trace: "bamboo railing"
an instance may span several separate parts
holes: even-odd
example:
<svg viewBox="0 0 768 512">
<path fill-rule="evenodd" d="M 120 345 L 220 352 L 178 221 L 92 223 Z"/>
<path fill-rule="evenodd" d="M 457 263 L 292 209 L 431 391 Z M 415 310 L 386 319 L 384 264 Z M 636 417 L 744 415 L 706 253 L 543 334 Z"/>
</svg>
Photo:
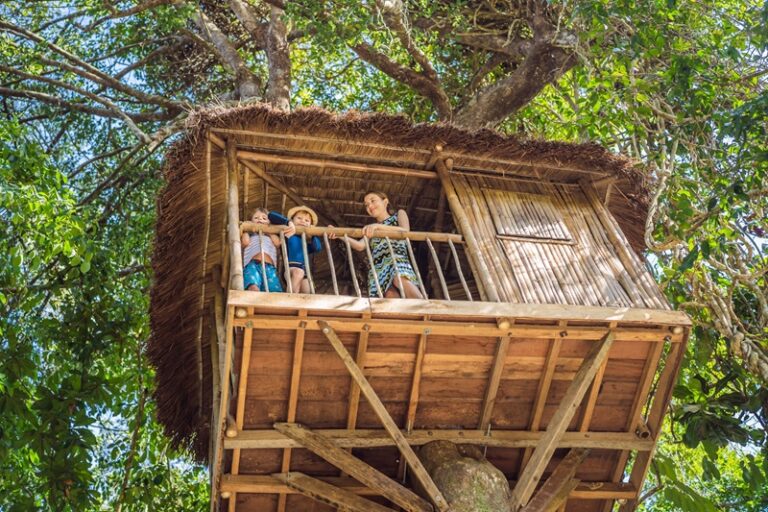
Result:
<svg viewBox="0 0 768 512">
<path fill-rule="evenodd" d="M 402 258 L 396 258 L 392 240 L 405 240 L 408 260 L 417 277 L 415 284 L 425 299 L 429 298 L 427 288 L 416 260 L 413 244 L 417 242 L 425 244 L 438 278 L 443 299 L 452 300 L 445 274 L 442 270 L 448 266 L 440 261 L 434 243 L 448 243 L 447 261 L 455 266 L 466 300 L 473 300 L 462 266 L 462 262 L 456 247 L 464 244 L 463 236 L 458 234 L 408 231 L 394 231 L 390 229 L 383 229 L 372 232 L 372 238 L 383 238 L 386 242 L 386 247 L 393 261 Z M 309 283 L 310 294 L 316 294 L 316 288 L 311 259 L 308 252 L 308 237 L 317 236 L 322 237 L 331 277 L 334 295 L 340 295 L 336 270 L 338 266 L 334 259 L 334 252 L 331 248 L 332 238 L 336 238 L 344 248 L 346 262 L 350 269 L 351 278 L 355 293 L 359 297 L 363 296 L 355 271 L 356 267 L 350 242 L 350 238 L 361 239 L 365 245 L 365 256 L 369 267 L 373 272 L 376 285 L 376 296 L 383 298 L 386 291 L 381 289 L 375 267 L 369 238 L 364 236 L 361 228 L 320 227 L 297 227 L 295 236 L 300 237 L 304 254 L 306 277 Z M 287 226 L 258 224 L 251 222 L 242 222 L 240 226 L 240 232 L 250 232 L 260 236 L 275 234 L 280 236 L 283 262 L 288 262 L 284 232 Z M 395 282 L 402 298 L 404 295 L 403 278 L 395 264 Z M 289 268 L 285 265 L 286 288 L 288 293 L 297 293 L 292 288 Z M 266 268 L 261 264 L 261 271 L 266 283 Z"/>
</svg>

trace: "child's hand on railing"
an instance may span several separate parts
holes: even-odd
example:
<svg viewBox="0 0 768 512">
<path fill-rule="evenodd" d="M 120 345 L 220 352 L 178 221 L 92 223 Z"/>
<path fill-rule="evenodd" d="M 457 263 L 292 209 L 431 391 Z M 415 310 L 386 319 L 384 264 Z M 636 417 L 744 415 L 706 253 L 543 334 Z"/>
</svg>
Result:
<svg viewBox="0 0 768 512">
<path fill-rule="evenodd" d="M 364 237 L 366 237 L 371 238 L 375 230 L 378 229 L 385 227 L 383 224 L 377 223 L 373 223 L 375 224 L 370 224 L 363 227 L 362 229 L 362 233 Z"/>
<path fill-rule="evenodd" d="M 291 221 L 290 220 L 287 226 L 284 230 L 284 234 L 286 238 L 290 238 L 292 236 L 296 233 L 296 228 L 293 222 Z"/>
</svg>

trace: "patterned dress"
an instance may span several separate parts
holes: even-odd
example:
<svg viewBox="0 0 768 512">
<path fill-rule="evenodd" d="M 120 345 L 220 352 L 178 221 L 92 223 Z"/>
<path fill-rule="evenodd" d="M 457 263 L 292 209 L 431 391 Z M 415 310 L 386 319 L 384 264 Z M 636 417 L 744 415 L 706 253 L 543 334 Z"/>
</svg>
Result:
<svg viewBox="0 0 768 512">
<path fill-rule="evenodd" d="M 371 238 L 370 243 L 373 260 L 382 295 L 394 284 L 398 289 L 397 275 L 392 260 L 392 252 L 386 238 Z M 400 277 L 409 280 L 417 286 L 418 282 L 416 274 L 410 263 L 406 242 L 402 240 L 394 240 L 390 239 Z M 378 297 L 377 289 L 373 269 L 369 269 L 368 283 L 369 297 Z M 394 214 L 380 223 L 386 226 L 398 226 L 397 214 Z"/>
</svg>

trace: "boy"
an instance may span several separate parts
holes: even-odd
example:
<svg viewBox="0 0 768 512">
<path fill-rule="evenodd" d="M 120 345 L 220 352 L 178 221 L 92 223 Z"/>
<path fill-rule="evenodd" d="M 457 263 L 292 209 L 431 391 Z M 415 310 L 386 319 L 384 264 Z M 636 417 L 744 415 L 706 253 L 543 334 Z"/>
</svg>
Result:
<svg viewBox="0 0 768 512">
<path fill-rule="evenodd" d="M 293 236 L 286 240 L 292 289 L 293 293 L 310 293 L 309 283 L 306 278 L 305 262 L 301 236 Z M 308 227 L 316 225 L 318 221 L 317 215 L 311 208 L 302 205 L 289 209 L 287 217 L 275 212 L 269 212 L 269 219 L 271 223 L 300 227 Z M 322 251 L 322 242 L 318 236 L 314 236 L 307 242 L 307 253 L 311 254 Z"/>
</svg>

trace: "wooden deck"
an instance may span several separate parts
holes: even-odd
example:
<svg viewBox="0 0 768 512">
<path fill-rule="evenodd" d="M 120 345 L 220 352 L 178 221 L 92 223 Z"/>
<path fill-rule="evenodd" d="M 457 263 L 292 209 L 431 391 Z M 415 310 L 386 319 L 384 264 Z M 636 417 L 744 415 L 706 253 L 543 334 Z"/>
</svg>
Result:
<svg viewBox="0 0 768 512">
<path fill-rule="evenodd" d="M 573 448 L 590 449 L 574 475 L 579 482 L 560 509 L 568 511 L 605 511 L 618 499 L 631 511 L 655 446 L 655 440 L 682 358 L 690 324 L 685 314 L 667 310 L 578 306 L 376 299 L 231 291 L 228 300 L 230 356 L 222 352 L 219 366 L 226 376 L 233 367 L 232 398 L 224 397 L 232 419 L 223 438 L 224 455 L 217 457 L 222 470 L 213 472 L 226 510 L 235 511 L 334 510 L 322 496 L 328 489 L 345 499 L 361 496 L 390 508 L 397 508 L 381 494 L 397 491 L 386 485 L 363 485 L 349 476 L 360 461 L 410 488 L 413 474 L 381 418 L 383 410 L 413 448 L 438 439 L 477 446 L 513 483 L 523 480 L 514 493 L 527 500 Z M 368 383 L 382 409 L 364 397 L 330 337 L 336 335 Z M 352 462 L 321 450 L 296 433 L 298 423 L 354 456 Z M 291 471 L 314 477 L 304 486 Z M 603 346 L 607 356 L 594 350 Z"/>
</svg>

